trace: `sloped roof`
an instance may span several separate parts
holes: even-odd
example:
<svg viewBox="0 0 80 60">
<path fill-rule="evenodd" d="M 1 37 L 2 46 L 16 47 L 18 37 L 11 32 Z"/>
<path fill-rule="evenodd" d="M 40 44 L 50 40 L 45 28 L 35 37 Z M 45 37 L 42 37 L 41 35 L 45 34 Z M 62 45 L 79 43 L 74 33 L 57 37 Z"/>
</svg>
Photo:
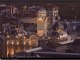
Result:
<svg viewBox="0 0 80 60">
<path fill-rule="evenodd" d="M 64 45 L 57 43 L 53 41 L 51 41 L 49 40 L 46 45 L 48 48 L 55 48 L 59 47 L 64 46 Z"/>
<path fill-rule="evenodd" d="M 29 17 L 34 18 L 38 17 L 37 16 L 35 12 L 34 14 L 29 15 Z"/>
</svg>

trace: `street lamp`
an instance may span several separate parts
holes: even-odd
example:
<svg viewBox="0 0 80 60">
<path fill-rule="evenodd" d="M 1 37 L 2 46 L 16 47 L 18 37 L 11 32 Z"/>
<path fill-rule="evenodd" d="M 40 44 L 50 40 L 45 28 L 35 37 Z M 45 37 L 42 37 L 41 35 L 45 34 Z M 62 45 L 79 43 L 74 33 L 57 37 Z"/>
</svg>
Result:
<svg viewBox="0 0 80 60">
<path fill-rule="evenodd" d="M 7 38 L 9 38 L 9 35 L 7 35 Z"/>
</svg>

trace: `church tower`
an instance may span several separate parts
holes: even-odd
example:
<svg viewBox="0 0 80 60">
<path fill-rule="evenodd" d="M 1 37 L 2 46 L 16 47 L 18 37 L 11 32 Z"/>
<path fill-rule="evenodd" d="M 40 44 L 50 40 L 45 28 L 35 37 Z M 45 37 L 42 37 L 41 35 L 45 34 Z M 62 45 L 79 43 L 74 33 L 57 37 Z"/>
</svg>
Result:
<svg viewBox="0 0 80 60">
<path fill-rule="evenodd" d="M 38 18 L 37 23 L 37 35 L 40 37 L 44 36 L 47 37 L 47 24 L 48 26 L 47 22 L 46 11 L 46 10 L 42 8 L 38 11 L 38 15 L 37 20 Z"/>
</svg>

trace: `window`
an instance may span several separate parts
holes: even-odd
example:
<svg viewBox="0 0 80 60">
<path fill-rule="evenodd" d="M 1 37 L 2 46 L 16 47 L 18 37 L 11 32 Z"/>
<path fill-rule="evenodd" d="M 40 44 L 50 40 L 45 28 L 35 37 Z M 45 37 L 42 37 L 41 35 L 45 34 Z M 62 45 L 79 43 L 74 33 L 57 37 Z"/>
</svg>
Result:
<svg viewBox="0 0 80 60">
<path fill-rule="evenodd" d="M 14 41 L 14 44 L 17 44 L 17 41 Z"/>
<path fill-rule="evenodd" d="M 49 14 L 49 12 L 46 13 Z"/>
<path fill-rule="evenodd" d="M 49 13 L 52 14 L 52 12 Z"/>
<path fill-rule="evenodd" d="M 52 15 L 49 16 L 52 17 Z"/>
<path fill-rule="evenodd" d="M 52 20 L 52 18 L 49 19 Z"/>
<path fill-rule="evenodd" d="M 23 41 L 20 41 L 20 44 L 23 44 Z"/>
<path fill-rule="evenodd" d="M 26 42 L 26 45 L 28 45 L 28 42 Z"/>
<path fill-rule="evenodd" d="M 49 16 L 48 14 L 47 16 Z"/>
<path fill-rule="evenodd" d="M 0 38 L 0 42 L 2 42 L 2 38 Z"/>
</svg>

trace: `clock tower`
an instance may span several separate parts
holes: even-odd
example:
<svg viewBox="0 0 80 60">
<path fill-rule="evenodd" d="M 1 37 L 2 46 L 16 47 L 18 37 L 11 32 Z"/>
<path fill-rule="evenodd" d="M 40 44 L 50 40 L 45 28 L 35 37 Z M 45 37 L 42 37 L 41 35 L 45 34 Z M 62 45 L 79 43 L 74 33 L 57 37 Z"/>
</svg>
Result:
<svg viewBox="0 0 80 60">
<path fill-rule="evenodd" d="M 37 34 L 39 37 L 43 37 L 43 36 L 47 37 L 47 24 L 48 26 L 47 22 L 46 11 L 46 10 L 42 8 L 38 11 L 37 24 Z"/>
</svg>

